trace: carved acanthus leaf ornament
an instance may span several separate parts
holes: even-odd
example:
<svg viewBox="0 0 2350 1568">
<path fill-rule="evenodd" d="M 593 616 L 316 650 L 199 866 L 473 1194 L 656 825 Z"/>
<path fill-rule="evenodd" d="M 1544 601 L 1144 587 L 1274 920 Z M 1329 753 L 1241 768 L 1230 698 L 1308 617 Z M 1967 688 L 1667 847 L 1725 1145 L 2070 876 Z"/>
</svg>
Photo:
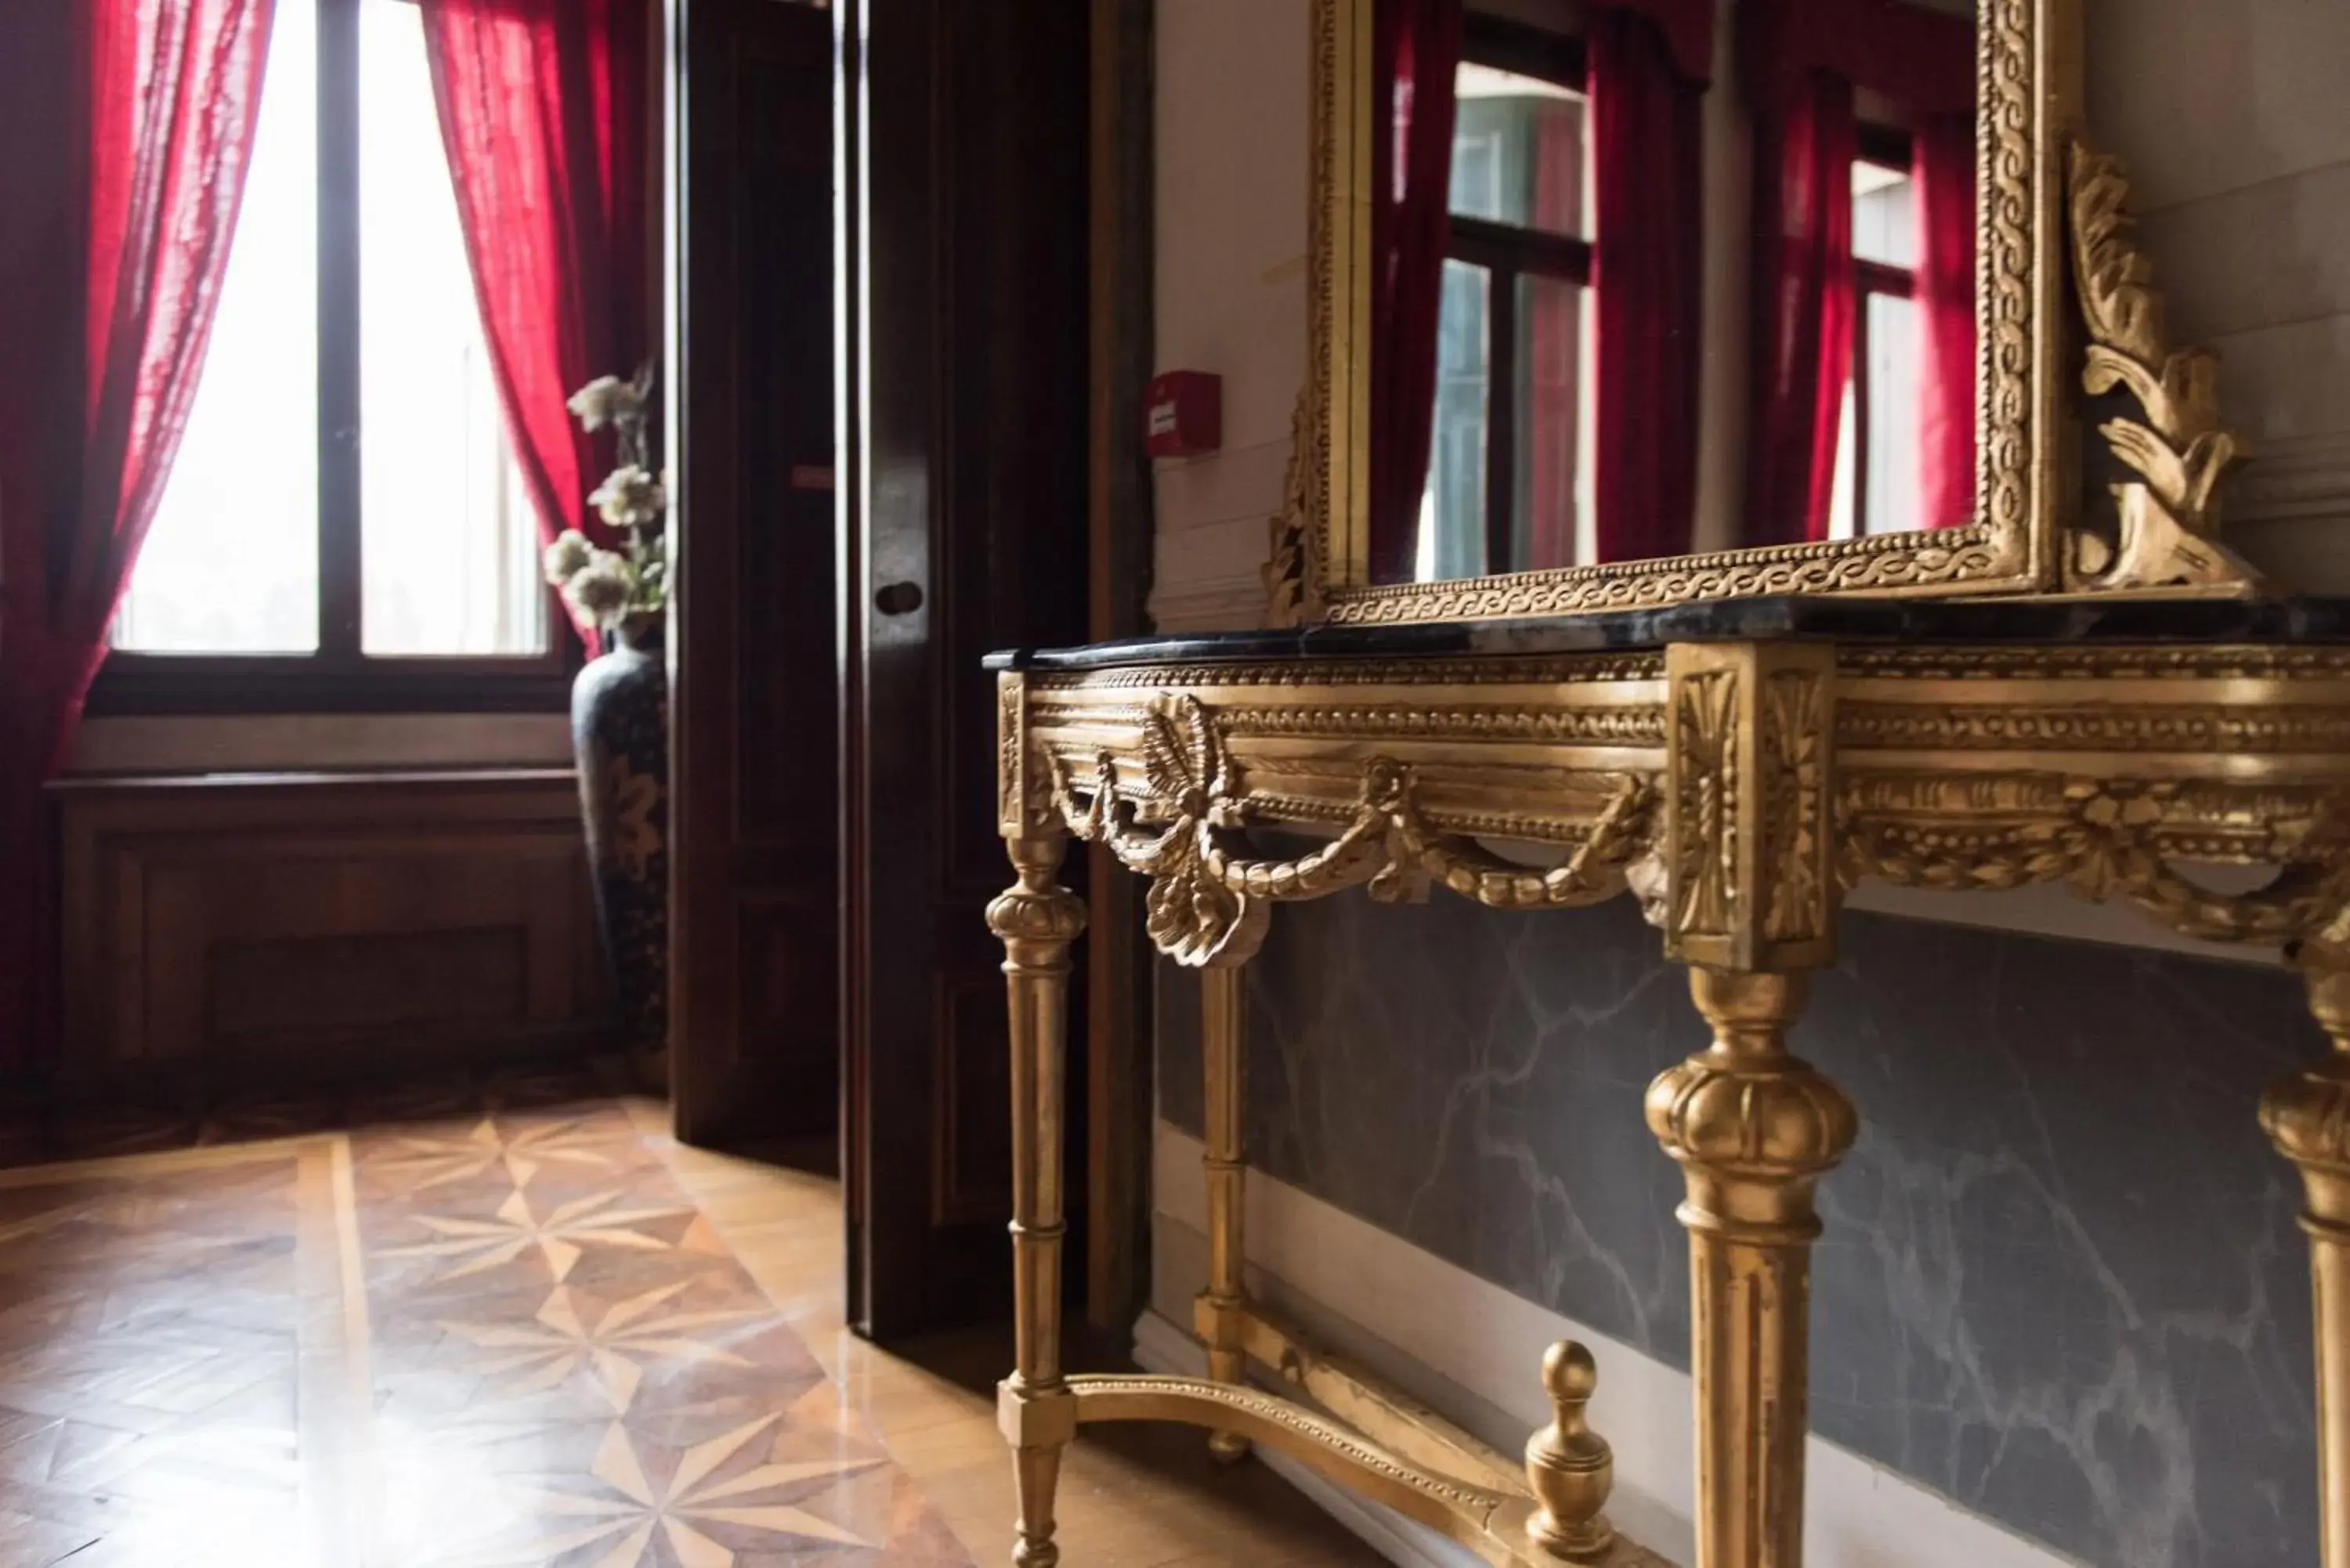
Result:
<svg viewBox="0 0 2350 1568">
<path fill-rule="evenodd" d="M 2072 235 L 2078 295 L 2091 337 L 2083 379 L 2093 397 L 2125 389 L 2141 405 L 2145 419 L 2114 418 L 2099 427 L 2115 455 L 2137 476 L 2113 488 L 2120 511 L 2118 537 L 2113 545 L 2092 534 L 2077 533 L 2065 566 L 2070 587 L 2101 589 L 2253 587 L 2260 574 L 2219 542 L 2219 482 L 2244 454 L 2240 441 L 2220 421 L 2217 357 L 2206 348 L 2176 349 L 2168 338 L 2161 295 L 2152 286 L 2153 265 L 2137 243 L 2126 175 L 2119 161 L 2075 139 L 2070 149 Z"/>
</svg>

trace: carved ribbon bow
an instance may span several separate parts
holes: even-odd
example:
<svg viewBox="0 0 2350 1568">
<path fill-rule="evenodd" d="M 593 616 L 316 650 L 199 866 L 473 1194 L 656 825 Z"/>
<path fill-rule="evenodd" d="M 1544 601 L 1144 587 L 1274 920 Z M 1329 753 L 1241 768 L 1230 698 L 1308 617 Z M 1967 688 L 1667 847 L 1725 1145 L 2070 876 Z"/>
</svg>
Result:
<svg viewBox="0 0 2350 1568">
<path fill-rule="evenodd" d="M 1357 811 L 1336 839 L 1304 857 L 1278 861 L 1243 857 L 1227 841 L 1244 821 L 1240 784 L 1214 721 L 1197 699 L 1185 694 L 1150 711 L 1144 723 L 1142 799 L 1122 796 L 1115 757 L 1099 753 L 1089 798 L 1081 805 L 1066 763 L 1053 760 L 1055 803 L 1075 835 L 1107 846 L 1125 867 L 1153 878 L 1146 901 L 1146 929 L 1158 949 L 1190 968 L 1244 963 L 1263 943 L 1273 903 L 1311 899 L 1362 885 L 1382 902 L 1419 901 L 1433 880 L 1482 903 L 1503 908 L 1558 908 L 1598 901 L 1624 888 L 1624 865 L 1642 850 L 1654 794 L 1648 780 L 1627 774 L 1581 846 L 1562 865 L 1544 871 L 1502 860 L 1464 839 L 1433 831 L 1416 809 L 1411 769 L 1389 757 L 1367 758 Z"/>
</svg>

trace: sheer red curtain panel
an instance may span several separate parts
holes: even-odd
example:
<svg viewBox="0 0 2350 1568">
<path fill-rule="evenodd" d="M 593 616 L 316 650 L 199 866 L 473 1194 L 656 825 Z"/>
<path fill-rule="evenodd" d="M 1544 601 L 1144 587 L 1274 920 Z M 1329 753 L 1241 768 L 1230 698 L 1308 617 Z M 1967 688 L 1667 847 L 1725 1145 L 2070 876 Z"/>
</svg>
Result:
<svg viewBox="0 0 2350 1568">
<path fill-rule="evenodd" d="M 648 289 L 650 20 L 646 0 L 421 0 L 435 98 L 478 303 L 510 440 L 546 538 L 570 527 L 609 547 L 617 541 L 584 499 L 602 475 L 608 438 L 582 431 L 566 405 L 571 393 L 599 375 L 628 376 L 655 350 Z"/>
<path fill-rule="evenodd" d="M 1450 182 L 1463 17 L 1463 0 L 1379 0 L 1374 23 L 1374 127 L 1372 217 L 1372 389 L 1369 463 L 1370 570 L 1373 582 L 1405 581 L 1411 576 L 1420 499 L 1427 482 L 1433 419 L 1443 263 L 1450 223 Z"/>
<path fill-rule="evenodd" d="M 0 98 L 10 133 L 0 139 L 0 188 L 32 203 L 0 262 L 0 348 L 12 367 L 0 401 L 0 1068 L 24 1068 L 43 1059 L 53 1027 L 53 942 L 41 792 L 68 754 L 89 685 L 106 655 L 108 629 L 161 494 L 198 386 L 249 166 L 275 0 L 14 0 L 0 25 Z M 53 418 L 40 407 L 63 396 L 77 418 Z"/>
</svg>

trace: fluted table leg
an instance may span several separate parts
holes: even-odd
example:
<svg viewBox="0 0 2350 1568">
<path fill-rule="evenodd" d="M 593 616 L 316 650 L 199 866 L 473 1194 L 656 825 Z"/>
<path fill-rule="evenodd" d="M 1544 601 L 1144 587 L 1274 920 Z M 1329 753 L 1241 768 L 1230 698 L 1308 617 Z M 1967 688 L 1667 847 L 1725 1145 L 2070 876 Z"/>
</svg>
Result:
<svg viewBox="0 0 2350 1568">
<path fill-rule="evenodd" d="M 1198 1303 L 1195 1324 L 1207 1342 L 1210 1378 L 1234 1386 L 1246 1382 L 1244 1251 L 1245 1165 L 1243 1130 L 1244 991 L 1242 967 L 1211 967 L 1201 971 L 1205 1139 L 1204 1168 L 1207 1186 L 1210 1264 L 1208 1283 Z M 1218 1431 L 1210 1435 L 1210 1451 L 1220 1459 L 1233 1462 L 1248 1453 L 1248 1439 L 1235 1433 Z"/>
<path fill-rule="evenodd" d="M 1066 839 L 1058 835 L 1008 838 L 1006 846 L 1018 880 L 988 908 L 989 927 L 1005 944 L 1011 1050 L 1016 1368 L 999 1390 L 999 1420 L 1014 1449 L 1020 1519 L 1013 1562 L 1022 1568 L 1052 1568 L 1060 1560 L 1055 1535 L 1055 1496 L 1062 1455 L 1076 1427 L 1075 1400 L 1066 1388 L 1061 1356 L 1061 1250 L 1065 1229 L 1062 1161 L 1067 986 L 1070 947 L 1086 924 L 1083 904 L 1055 880 Z"/>
<path fill-rule="evenodd" d="M 1714 1030 L 1712 1047 L 1659 1076 L 1648 1094 L 1648 1120 L 1669 1155 L 1683 1166 L 1688 1195 L 1678 1214 L 1690 1233 L 1692 1284 L 1692 1348 L 1698 1446 L 1698 1568 L 1799 1568 L 1802 1548 L 1807 1392 L 1809 1250 L 1820 1229 L 1814 1204 L 1816 1183 L 1848 1150 L 1856 1134 L 1856 1113 L 1835 1085 L 1785 1051 L 1784 1033 L 1804 1002 L 1808 982 L 1802 975 L 1728 972 L 1699 966 L 1690 971 L 1693 999 Z"/>
<path fill-rule="evenodd" d="M 2313 944 L 2300 955 L 2312 1010 L 2332 1042 L 2334 1054 L 2272 1086 L 2262 1105 L 2262 1123 L 2278 1149 L 2300 1169 L 2307 1197 L 2302 1224 L 2311 1242 L 2314 1305 L 2315 1366 L 2320 1476 L 2322 1568 L 2350 1568 L 2350 949 Z"/>
</svg>

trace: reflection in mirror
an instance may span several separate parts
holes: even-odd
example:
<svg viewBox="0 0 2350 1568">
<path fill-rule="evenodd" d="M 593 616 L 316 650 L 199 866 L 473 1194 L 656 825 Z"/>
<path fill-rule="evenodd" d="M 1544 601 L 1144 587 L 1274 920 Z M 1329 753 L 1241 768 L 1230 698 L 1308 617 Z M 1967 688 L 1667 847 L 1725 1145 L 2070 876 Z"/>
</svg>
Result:
<svg viewBox="0 0 2350 1568">
<path fill-rule="evenodd" d="M 1918 190 L 1913 140 L 1907 133 L 1866 127 L 1851 170 L 1856 304 L 1853 323 L 1852 372 L 1838 412 L 1836 467 L 1827 529 L 1833 538 L 1919 527 L 1917 488 L 1898 483 L 1896 474 L 1916 472 L 1921 450 L 1919 421 L 1902 418 L 1900 411 L 1919 407 L 1922 391 L 1917 269 L 1921 247 L 1917 231 Z"/>
<path fill-rule="evenodd" d="M 1786 544 L 1962 524 L 1973 514 L 1975 168 L 1973 31 L 1970 12 L 1896 0 L 1744 0 L 1738 39 L 1742 81 L 1752 109 L 1754 244 L 1751 281 L 1754 324 L 1744 544 Z"/>
<path fill-rule="evenodd" d="M 1449 192 L 1450 222 L 1439 312 L 1438 369 L 1428 483 L 1420 502 L 1414 567 L 1421 580 L 1478 576 L 1492 560 L 1532 566 L 1570 564 L 1589 515 L 1586 403 L 1590 332 L 1584 315 L 1591 273 L 1587 199 L 1588 112 L 1580 48 L 1563 39 L 1555 49 L 1511 47 L 1512 33 L 1472 26 L 1456 75 L 1457 104 Z"/>
<path fill-rule="evenodd" d="M 1801 542 L 1962 524 L 1972 519 L 1974 402 L 1974 39 L 1968 0 L 1375 0 L 1372 254 L 1369 500 L 1372 581 L 1431 581 L 1679 555 L 1695 548 L 1700 443 L 1730 438 L 1700 428 L 1701 381 L 1745 380 L 1743 493 L 1714 536 L 1743 545 Z M 1708 138 L 1732 133 L 1752 146 L 1752 204 L 1707 196 Z M 1752 234 L 1736 271 L 1704 266 L 1707 231 Z M 1735 82 L 1714 81 L 1716 26 L 1727 28 Z M 1725 343 L 1729 327 L 1744 315 L 1752 343 Z"/>
</svg>

